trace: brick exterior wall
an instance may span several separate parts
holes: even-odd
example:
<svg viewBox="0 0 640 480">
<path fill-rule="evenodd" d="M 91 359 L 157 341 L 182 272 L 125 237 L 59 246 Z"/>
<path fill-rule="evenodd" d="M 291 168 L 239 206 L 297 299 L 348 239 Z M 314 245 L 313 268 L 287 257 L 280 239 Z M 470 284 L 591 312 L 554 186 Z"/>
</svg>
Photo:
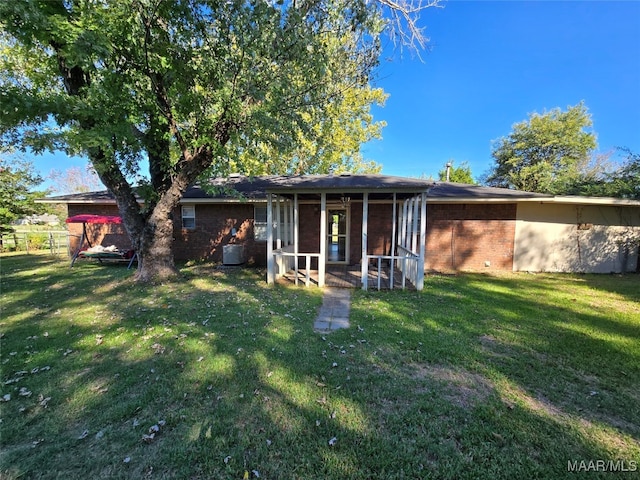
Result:
<svg viewBox="0 0 640 480">
<path fill-rule="evenodd" d="M 239 204 L 195 204 L 195 230 L 182 229 L 182 220 L 181 206 L 174 212 L 174 255 L 177 260 L 186 260 L 193 259 L 223 262 L 223 249 L 224 245 L 239 244 L 244 245 L 244 257 L 248 265 L 266 266 L 266 242 L 255 242 L 254 237 L 253 221 L 254 215 L 254 205 L 245 203 Z M 236 237 L 231 236 L 233 227 L 237 230 Z"/>
<path fill-rule="evenodd" d="M 373 254 L 389 254 L 391 249 L 392 204 L 369 204 L 368 231 L 368 253 Z M 300 227 L 299 231 L 300 237 L 299 252 L 320 252 L 320 205 L 302 204 L 300 208 Z M 354 265 L 359 264 L 362 256 L 362 203 L 355 203 L 350 206 L 350 223 L 349 264 Z"/>
<path fill-rule="evenodd" d="M 470 204 L 427 204 L 427 243 L 425 265 L 426 271 L 438 271 L 442 272 L 459 271 L 504 270 L 511 271 L 513 267 L 514 240 L 516 220 L 516 204 L 486 204 L 482 205 Z"/>
<path fill-rule="evenodd" d="M 512 270 L 516 216 L 516 204 L 475 205 L 469 204 L 427 204 L 427 243 L 425 265 L 427 271 L 449 272 L 453 271 Z M 192 259 L 222 262 L 224 244 L 243 244 L 246 264 L 257 266 L 266 266 L 266 242 L 255 242 L 253 226 L 254 205 L 240 204 L 195 204 L 195 230 L 182 229 L 181 206 L 174 211 L 174 253 L 176 260 L 187 260 Z M 370 204 L 368 224 L 368 253 L 373 254 L 389 254 L 391 248 L 392 204 Z M 300 252 L 320 252 L 320 205 L 302 204 L 300 208 Z M 86 225 L 92 244 L 114 245 L 123 250 L 131 249 L 131 243 L 122 225 Z M 350 208 L 350 264 L 359 264 L 361 259 L 362 203 L 353 203 Z M 83 213 L 87 214 L 118 215 L 117 207 L 105 205 L 72 205 L 68 206 L 70 216 Z M 71 252 L 77 250 L 82 230 L 82 224 L 69 224 Z M 231 236 L 232 227 L 238 231 L 235 237 Z M 311 268 L 318 268 L 316 261 Z"/>
<path fill-rule="evenodd" d="M 250 204 L 219 204 L 215 205 L 197 204 L 195 208 L 195 230 L 182 229 L 182 211 L 180 206 L 174 210 L 174 255 L 176 260 L 207 260 L 221 263 L 223 259 L 223 246 L 229 244 L 243 244 L 245 261 L 250 265 L 261 266 L 266 265 L 266 242 L 255 242 L 253 228 L 254 206 Z M 97 225 L 87 224 L 87 232 L 93 245 L 116 245 L 119 249 L 126 250 L 131 249 L 131 242 L 126 231 L 122 225 Z M 68 209 L 68 216 L 80 214 L 120 215 L 115 205 L 77 205 L 69 204 Z M 70 252 L 76 252 L 82 231 L 82 224 L 68 224 L 70 235 Z M 232 227 L 238 231 L 234 239 L 231 234 Z"/>
</svg>

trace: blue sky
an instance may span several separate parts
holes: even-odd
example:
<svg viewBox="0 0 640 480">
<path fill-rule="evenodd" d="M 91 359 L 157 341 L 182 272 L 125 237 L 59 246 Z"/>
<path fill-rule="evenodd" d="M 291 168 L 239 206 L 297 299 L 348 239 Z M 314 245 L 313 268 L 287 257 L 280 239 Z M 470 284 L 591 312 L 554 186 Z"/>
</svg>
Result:
<svg viewBox="0 0 640 480">
<path fill-rule="evenodd" d="M 591 114 L 601 153 L 620 145 L 640 153 L 640 1 L 471 1 L 449 0 L 443 8 L 425 10 L 420 22 L 431 41 L 431 52 L 422 55 L 423 62 L 405 50 L 403 54 L 390 48 L 380 65 L 376 83 L 390 95 L 384 108 L 374 108 L 375 119 L 387 121 L 382 139 L 366 145 L 363 151 L 365 158 L 382 163 L 384 174 L 416 177 L 437 174 L 447 161 L 454 160 L 456 166 L 467 160 L 476 178 L 491 166 L 491 142 L 509 134 L 514 123 L 525 120 L 531 112 L 541 113 L 558 107 L 565 109 L 584 101 Z M 36 157 L 33 165 L 45 176 L 53 168 L 59 170 L 85 165 L 87 161 L 59 154 Z"/>
<path fill-rule="evenodd" d="M 563 110 L 584 101 L 590 112 L 601 153 L 624 145 L 640 153 L 640 2 L 586 1 L 555 2 L 547 1 L 452 1 L 446 2 L 444 8 L 427 10 L 420 21 L 432 43 L 432 52 L 424 55 L 422 63 L 405 52 L 403 60 L 396 57 L 390 62 L 382 60 L 377 83 L 390 95 L 384 108 L 375 110 L 375 118 L 387 121 L 382 140 L 365 146 L 365 157 L 383 164 L 383 173 L 404 176 L 436 175 L 447 161 L 453 158 L 455 166 L 468 160 L 474 176 L 479 176 L 491 167 L 491 141 L 510 134 L 513 124 L 527 119 L 531 112 L 541 113 L 559 107 Z"/>
</svg>

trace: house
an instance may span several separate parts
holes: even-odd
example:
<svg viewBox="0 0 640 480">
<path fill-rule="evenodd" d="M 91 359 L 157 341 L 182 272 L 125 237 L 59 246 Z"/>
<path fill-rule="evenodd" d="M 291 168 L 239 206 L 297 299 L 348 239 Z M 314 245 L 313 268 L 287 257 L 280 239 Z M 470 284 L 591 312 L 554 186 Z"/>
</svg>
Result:
<svg viewBox="0 0 640 480">
<path fill-rule="evenodd" d="M 44 214 L 38 215 L 34 214 L 19 219 L 15 221 L 15 225 L 41 225 L 56 226 L 60 224 L 60 221 L 56 215 L 48 214 Z"/>
<path fill-rule="evenodd" d="M 638 270 L 638 246 L 640 242 L 640 201 L 606 198 L 556 196 L 494 188 L 380 175 L 345 175 L 268 176 L 251 178 L 235 175 L 211 183 L 213 190 L 194 185 L 186 192 L 174 214 L 174 255 L 177 260 L 200 259 L 231 264 L 243 264 L 267 267 L 267 282 L 283 277 L 308 284 L 329 285 L 337 271 L 366 287 L 412 286 L 421 290 L 425 272 L 486 271 L 629 272 Z M 84 214 L 118 215 L 115 201 L 108 192 L 94 192 L 47 198 L 46 203 L 67 203 L 68 215 Z M 122 225 L 100 225 L 90 232 L 99 243 L 131 248 Z M 77 250 L 80 234 L 78 225 L 70 225 L 71 251 Z"/>
</svg>

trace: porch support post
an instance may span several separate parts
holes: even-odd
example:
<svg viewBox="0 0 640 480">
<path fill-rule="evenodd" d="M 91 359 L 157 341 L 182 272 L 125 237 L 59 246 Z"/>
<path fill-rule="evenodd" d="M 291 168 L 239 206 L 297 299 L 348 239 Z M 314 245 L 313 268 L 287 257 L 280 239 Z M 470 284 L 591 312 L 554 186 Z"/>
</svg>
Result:
<svg viewBox="0 0 640 480">
<path fill-rule="evenodd" d="M 327 231 L 326 192 L 322 192 L 321 195 L 320 230 L 320 256 L 318 260 L 318 287 L 324 287 L 325 283 L 326 252 L 327 250 Z"/>
<path fill-rule="evenodd" d="M 295 253 L 294 260 L 295 282 L 296 287 L 298 284 L 298 275 L 299 271 L 298 266 L 299 240 L 299 210 L 298 193 L 294 193 L 294 255 Z"/>
<path fill-rule="evenodd" d="M 361 265 L 362 287 L 363 290 L 367 290 L 368 284 L 368 262 L 367 253 L 368 249 L 367 240 L 368 218 L 368 192 L 363 192 L 363 203 L 362 226 L 362 252 Z"/>
<path fill-rule="evenodd" d="M 413 253 L 417 253 L 418 247 L 418 221 L 419 209 L 420 205 L 418 202 L 418 196 L 416 195 L 413 199 L 413 204 L 412 223 L 411 250 Z"/>
<path fill-rule="evenodd" d="M 289 245 L 293 245 L 294 243 L 294 226 L 293 228 L 294 222 L 294 204 L 293 200 L 290 200 L 288 205 L 289 211 Z"/>
<path fill-rule="evenodd" d="M 426 240 L 426 221 L 427 223 L 426 210 L 427 206 L 426 201 L 426 194 L 424 191 L 421 195 L 420 214 L 420 231 L 419 254 L 416 289 L 419 291 L 423 289 L 424 283 L 425 262 Z"/>
<path fill-rule="evenodd" d="M 407 240 L 406 242 L 407 234 L 408 209 L 408 204 L 409 200 L 405 199 L 403 203 L 402 222 L 400 243 L 403 248 L 407 248 Z"/>
<path fill-rule="evenodd" d="M 272 195 L 268 193 L 267 196 L 267 262 L 267 283 L 272 285 L 275 281 L 275 261 L 273 253 L 273 227 L 272 229 L 273 221 Z"/>
<path fill-rule="evenodd" d="M 392 225 L 392 245 L 391 249 L 390 270 L 390 289 L 394 289 L 394 278 L 395 258 L 394 260 L 396 249 L 396 239 L 397 217 L 397 204 L 396 206 L 397 199 L 397 195 L 394 191 L 393 196 L 393 202 Z"/>
<path fill-rule="evenodd" d="M 279 195 L 276 195 L 276 206 L 275 204 L 276 210 L 275 214 L 276 234 L 276 249 L 282 249 L 282 239 L 281 218 L 281 214 L 280 214 L 282 202 L 283 198 Z"/>
<path fill-rule="evenodd" d="M 289 243 L 289 201 L 285 198 L 282 204 L 282 244 L 286 247 Z"/>
</svg>

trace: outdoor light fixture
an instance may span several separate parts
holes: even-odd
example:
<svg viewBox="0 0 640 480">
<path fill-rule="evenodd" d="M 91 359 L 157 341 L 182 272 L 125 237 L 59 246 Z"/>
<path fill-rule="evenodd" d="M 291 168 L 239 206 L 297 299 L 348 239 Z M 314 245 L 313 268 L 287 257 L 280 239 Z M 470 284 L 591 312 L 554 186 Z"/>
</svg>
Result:
<svg viewBox="0 0 640 480">
<path fill-rule="evenodd" d="M 342 206 L 346 208 L 347 207 L 350 205 L 351 198 L 348 196 L 341 196 L 341 200 Z"/>
</svg>

